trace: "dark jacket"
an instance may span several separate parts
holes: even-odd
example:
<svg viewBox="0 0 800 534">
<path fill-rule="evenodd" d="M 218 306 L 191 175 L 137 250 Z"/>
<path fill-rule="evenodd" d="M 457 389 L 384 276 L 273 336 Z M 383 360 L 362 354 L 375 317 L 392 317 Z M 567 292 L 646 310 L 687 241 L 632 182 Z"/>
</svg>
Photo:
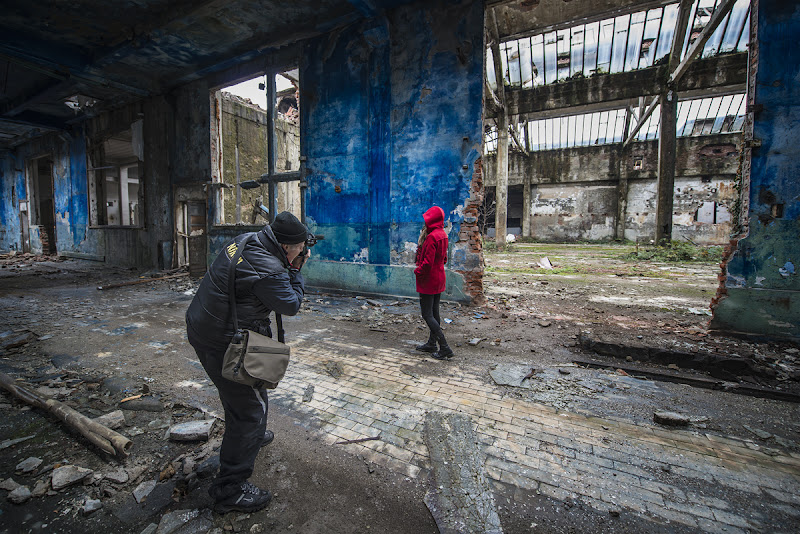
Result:
<svg viewBox="0 0 800 534">
<path fill-rule="evenodd" d="M 444 292 L 446 283 L 446 278 L 444 265 L 447 261 L 448 239 L 443 229 L 444 213 L 440 207 L 434 206 L 425 212 L 423 216 L 428 232 L 426 238 L 417 254 L 415 274 L 417 292 L 423 294 L 438 294 Z"/>
<path fill-rule="evenodd" d="M 293 316 L 299 311 L 304 295 L 304 284 L 302 275 L 296 269 L 289 269 L 288 258 L 268 225 L 246 244 L 236 269 L 235 282 L 238 327 L 254 330 L 265 335 L 271 335 L 268 314 L 273 311 L 279 314 Z M 194 347 L 205 350 L 225 350 L 233 334 L 233 324 L 228 295 L 228 276 L 230 261 L 245 238 L 255 234 L 242 234 L 226 245 L 210 267 L 203 279 L 186 313 L 187 333 L 189 341 Z"/>
</svg>

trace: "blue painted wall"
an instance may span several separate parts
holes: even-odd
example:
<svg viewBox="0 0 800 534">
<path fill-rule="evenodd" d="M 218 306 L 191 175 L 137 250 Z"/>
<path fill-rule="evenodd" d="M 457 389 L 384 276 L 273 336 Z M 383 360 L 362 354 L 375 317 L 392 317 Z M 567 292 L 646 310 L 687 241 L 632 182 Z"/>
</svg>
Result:
<svg viewBox="0 0 800 534">
<path fill-rule="evenodd" d="M 95 236 L 89 236 L 88 188 L 86 166 L 86 150 L 84 130 L 79 126 L 69 132 L 48 134 L 30 141 L 12 150 L 0 153 L 0 217 L 3 226 L 0 232 L 0 250 L 22 250 L 19 210 L 19 201 L 29 199 L 26 184 L 26 164 L 30 159 L 47 156 L 53 159 L 53 179 L 56 233 L 56 244 L 59 252 L 77 252 L 93 255 L 102 255 L 102 247 Z M 31 248 L 33 252 L 41 253 L 38 229 L 34 226 L 30 228 Z"/>
<path fill-rule="evenodd" d="M 761 141 L 761 146 L 753 149 L 751 163 L 749 201 L 749 235 L 738 242 L 735 254 L 727 265 L 726 296 L 716 307 L 712 327 L 763 334 L 800 337 L 800 217 L 800 144 L 798 140 L 800 129 L 800 50 L 795 44 L 800 33 L 800 4 L 778 0 L 758 0 L 758 63 L 756 76 L 753 139 Z"/>
<path fill-rule="evenodd" d="M 354 291 L 397 294 L 414 294 L 413 277 L 409 271 L 410 245 L 416 243 L 422 224 L 422 213 L 434 204 L 442 207 L 453 226 L 450 233 L 451 257 L 464 258 L 465 243 L 456 242 L 476 161 L 480 153 L 482 123 L 483 5 L 475 2 L 422 2 L 394 9 L 358 25 L 314 40 L 307 47 L 302 66 L 301 122 L 308 175 L 307 216 L 313 231 L 326 236 L 314 250 L 316 261 L 307 265 L 309 283 L 322 286 L 343 285 Z M 450 297 L 464 300 L 463 292 L 448 289 Z M 458 260 L 450 263 L 451 270 L 463 269 Z"/>
</svg>

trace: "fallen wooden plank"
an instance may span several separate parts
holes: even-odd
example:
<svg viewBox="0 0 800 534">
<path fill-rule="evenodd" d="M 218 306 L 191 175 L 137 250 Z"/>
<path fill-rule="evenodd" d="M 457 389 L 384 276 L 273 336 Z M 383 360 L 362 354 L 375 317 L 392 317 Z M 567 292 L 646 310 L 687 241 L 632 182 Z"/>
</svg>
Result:
<svg viewBox="0 0 800 534">
<path fill-rule="evenodd" d="M 119 283 L 115 284 L 109 284 L 97 287 L 98 290 L 103 290 L 134 285 L 169 279 L 188 276 L 189 273 L 185 272 L 183 273 L 153 278 L 143 279 L 126 282 Z"/>
<path fill-rule="evenodd" d="M 58 401 L 37 394 L 18 384 L 7 374 L 0 372 L 0 385 L 16 397 L 33 406 L 44 410 L 54 415 L 70 427 L 77 431 L 88 440 L 102 450 L 113 456 L 120 457 L 126 457 L 133 444 L 131 440 L 120 434 L 92 420 L 68 406 Z"/>
</svg>

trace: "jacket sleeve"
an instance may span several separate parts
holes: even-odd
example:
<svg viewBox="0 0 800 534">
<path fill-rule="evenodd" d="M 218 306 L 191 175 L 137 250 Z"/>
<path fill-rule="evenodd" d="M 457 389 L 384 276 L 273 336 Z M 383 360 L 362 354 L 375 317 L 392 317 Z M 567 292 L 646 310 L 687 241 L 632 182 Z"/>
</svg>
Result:
<svg viewBox="0 0 800 534">
<path fill-rule="evenodd" d="M 427 273 L 431 270 L 436 254 L 436 247 L 429 236 L 422 245 L 422 249 L 418 266 L 415 268 L 414 273 L 418 275 L 422 275 Z"/>
<path fill-rule="evenodd" d="M 276 273 L 263 277 L 253 285 L 253 292 L 260 301 L 268 308 L 278 314 L 290 316 L 296 315 L 300 309 L 304 295 L 304 278 L 298 271 Z"/>
</svg>

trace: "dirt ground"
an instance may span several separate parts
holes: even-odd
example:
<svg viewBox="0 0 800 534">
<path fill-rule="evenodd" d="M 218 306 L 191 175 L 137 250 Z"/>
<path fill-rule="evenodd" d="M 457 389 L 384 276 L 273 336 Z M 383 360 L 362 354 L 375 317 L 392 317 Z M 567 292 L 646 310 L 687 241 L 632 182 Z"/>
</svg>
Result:
<svg viewBox="0 0 800 534">
<path fill-rule="evenodd" d="M 141 393 L 160 401 L 147 409 L 125 409 L 125 426 L 118 430 L 136 442 L 130 457 L 121 462 L 107 457 L 50 417 L 3 392 L 0 398 L 0 447 L 9 440 L 33 437 L 4 449 L 0 457 L 0 481 L 11 479 L 32 488 L 58 465 L 78 465 L 95 470 L 85 481 L 57 492 L 51 490 L 22 504 L 11 504 L 0 489 L 0 532 L 142 532 L 173 510 L 198 511 L 191 531 L 278 532 L 437 532 L 422 498 L 431 485 L 425 475 L 410 479 L 323 443 L 317 437 L 317 423 L 300 418 L 288 407 L 270 403 L 270 426 L 278 437 L 260 454 L 253 481 L 271 489 L 276 498 L 263 514 L 219 516 L 208 511 L 209 461 L 221 436 L 222 422 L 216 424 L 209 442 L 173 442 L 163 438 L 169 425 L 220 414 L 215 392 L 185 340 L 182 318 L 198 282 L 180 277 L 99 291 L 97 286 L 163 275 L 102 267 L 91 262 L 16 255 L 0 258 L 0 310 L 2 314 L 0 370 L 94 418 L 125 406 L 121 399 Z M 746 437 L 767 448 L 799 450 L 800 412 L 796 403 L 688 386 L 680 378 L 709 378 L 698 371 L 595 354 L 580 347 L 581 332 L 616 343 L 746 359 L 764 372 L 735 380 L 788 393 L 798 393 L 795 345 L 785 342 L 743 339 L 708 332 L 706 308 L 715 291 L 718 266 L 713 263 L 671 264 L 625 260 L 631 246 L 515 244 L 509 252 L 487 254 L 486 305 L 479 308 L 445 302 L 442 311 L 445 331 L 457 355 L 451 362 L 419 361 L 427 374 L 451 366 L 480 371 L 491 382 L 490 372 L 508 364 L 536 370 L 527 387 L 502 386 L 505 394 L 577 412 L 651 425 L 654 411 L 685 413 L 704 432 Z M 361 345 L 412 349 L 427 336 L 416 300 L 309 292 L 300 315 L 284 319 L 288 336 L 311 338 L 324 329 L 344 340 L 358 339 Z M 680 526 L 638 522 L 634 517 L 622 523 L 589 509 L 498 484 L 494 487 L 505 532 L 681 532 Z M 615 370 L 622 365 L 669 375 L 677 381 L 642 380 Z M 165 478 L 141 505 L 131 494 L 139 484 L 159 477 Z M 17 464 L 30 457 L 42 458 L 42 464 L 29 474 L 16 471 Z M 82 510 L 87 499 L 101 500 L 103 509 L 85 514 Z M 608 366 L 600 369 L 574 363 L 591 359 Z M 122 469 L 128 480 L 119 483 L 110 473 Z M 546 256 L 554 269 L 536 267 Z M 8 347 L 14 337 L 23 340 Z"/>
</svg>

